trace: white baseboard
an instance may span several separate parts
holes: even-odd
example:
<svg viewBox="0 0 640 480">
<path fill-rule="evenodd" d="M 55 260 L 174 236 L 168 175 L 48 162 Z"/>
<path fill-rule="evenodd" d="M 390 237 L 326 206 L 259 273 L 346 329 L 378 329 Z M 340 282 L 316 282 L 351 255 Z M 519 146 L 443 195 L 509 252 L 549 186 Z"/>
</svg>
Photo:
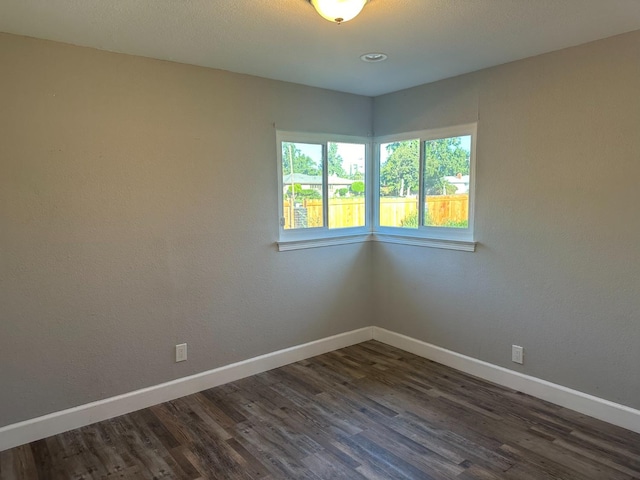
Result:
<svg viewBox="0 0 640 480">
<path fill-rule="evenodd" d="M 0 451 L 131 412 L 191 394 L 321 354 L 373 339 L 509 388 L 522 392 L 636 432 L 640 433 L 640 410 L 635 409 L 482 361 L 403 335 L 378 327 L 366 327 L 260 356 L 183 378 L 39 417 L 0 428 Z"/>
<path fill-rule="evenodd" d="M 366 327 L 256 357 L 204 372 L 157 385 L 24 421 L 0 428 L 0 451 L 94 423 L 145 408 L 204 390 L 305 359 L 369 340 L 373 338 L 372 327 Z"/>
<path fill-rule="evenodd" d="M 533 396 L 624 428 L 640 433 L 640 410 L 635 409 L 534 377 L 523 374 L 442 348 L 419 340 L 378 327 L 373 327 L 373 338 L 381 342 L 489 381 Z"/>
</svg>

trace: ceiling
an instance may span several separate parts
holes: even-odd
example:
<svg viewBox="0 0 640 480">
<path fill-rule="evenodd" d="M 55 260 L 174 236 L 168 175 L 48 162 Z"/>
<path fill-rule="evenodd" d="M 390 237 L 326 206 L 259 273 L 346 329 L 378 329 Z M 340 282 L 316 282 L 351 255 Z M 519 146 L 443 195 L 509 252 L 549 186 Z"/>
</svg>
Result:
<svg viewBox="0 0 640 480">
<path fill-rule="evenodd" d="M 374 96 L 590 41 L 640 29 L 640 0 L 371 0 L 357 18 L 339 26 L 321 18 L 306 0 L 1 0 L 0 5 L 0 31 L 125 53 L 221 69 L 363 95 Z M 367 52 L 382 52 L 390 55 L 387 61 L 376 64 L 362 62 L 358 57 Z"/>
</svg>

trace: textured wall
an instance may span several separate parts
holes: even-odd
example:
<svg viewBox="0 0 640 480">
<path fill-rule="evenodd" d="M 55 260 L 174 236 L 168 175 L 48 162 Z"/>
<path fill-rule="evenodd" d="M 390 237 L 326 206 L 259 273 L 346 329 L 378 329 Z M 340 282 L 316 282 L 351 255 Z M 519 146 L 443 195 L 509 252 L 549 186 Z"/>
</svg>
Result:
<svg viewBox="0 0 640 480">
<path fill-rule="evenodd" d="M 366 292 L 370 291 L 370 246 L 366 244 L 278 253 L 273 245 L 277 237 L 277 178 L 274 122 L 283 129 L 368 135 L 371 127 L 372 99 L 207 69 L 110 53 L 8 35 L 0 35 L 0 380 L 0 426 L 177 378 L 276 350 L 372 324 Z M 189 343 L 189 361 L 176 365 L 173 360 L 174 345 L 183 342 Z"/>
<path fill-rule="evenodd" d="M 478 120 L 476 232 L 479 245 L 476 254 L 407 246 L 378 244 L 374 246 L 376 310 L 378 325 L 464 354 L 640 409 L 640 250 L 640 195 L 637 183 L 640 176 L 640 31 L 502 66 L 374 99 L 375 134 L 385 134 Z M 525 346 L 525 363 L 523 367 L 510 362 L 511 344 Z"/>
<path fill-rule="evenodd" d="M 640 175 L 640 62 L 640 32 L 634 33 L 377 98 L 370 99 L 206 69 L 108 53 L 8 35 L 0 35 L 0 263 L 0 426 L 180 377 L 373 323 L 462 353 L 638 408 L 640 351 L 640 253 L 637 179 Z M 367 135 L 373 117 L 376 134 L 387 134 L 479 120 L 476 231 L 480 243 L 476 254 L 387 244 L 341 246 L 276 253 L 277 193 L 274 122 L 282 129 Z M 173 363 L 173 345 L 189 342 L 189 362 Z M 525 346 L 525 366 L 510 363 L 510 344 Z"/>
</svg>

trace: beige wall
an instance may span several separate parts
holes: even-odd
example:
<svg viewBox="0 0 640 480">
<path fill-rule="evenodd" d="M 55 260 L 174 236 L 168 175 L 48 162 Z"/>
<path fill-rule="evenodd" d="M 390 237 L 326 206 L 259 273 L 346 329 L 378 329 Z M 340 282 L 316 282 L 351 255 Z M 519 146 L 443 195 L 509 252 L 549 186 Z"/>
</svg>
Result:
<svg viewBox="0 0 640 480">
<path fill-rule="evenodd" d="M 640 32 L 636 32 L 376 98 L 374 103 L 375 135 L 478 120 L 476 233 L 479 244 L 476 254 L 378 243 L 374 246 L 376 310 L 378 325 L 461 353 L 640 409 L 640 213 L 640 188 Z M 511 344 L 525 346 L 525 366 L 510 362 Z"/>
<path fill-rule="evenodd" d="M 371 324 L 367 294 L 370 290 L 370 249 L 368 244 L 278 253 L 273 245 L 277 237 L 277 187 L 274 122 L 283 129 L 368 135 L 371 127 L 372 99 L 166 62 L 109 53 L 9 35 L 0 35 L 0 340 L 0 426 L 224 365 L 229 363 Z M 174 345 L 183 342 L 189 343 L 189 361 L 176 365 L 173 360 Z"/>
<path fill-rule="evenodd" d="M 640 31 L 587 45 L 372 99 L 200 68 L 116 54 L 0 34 L 0 327 L 0 426 L 158 383 L 373 323 L 460 352 L 640 409 L 640 316 L 640 223 L 637 181 L 640 176 Z M 376 134 L 416 130 L 478 120 L 477 235 L 480 244 L 476 253 L 382 244 L 351 245 L 278 253 L 274 246 L 277 234 L 277 188 L 274 128 L 367 135 L 373 118 Z M 521 367 L 510 362 L 510 345 L 523 344 L 527 362 Z M 189 342 L 189 362 L 174 364 L 173 345 Z"/>
</svg>

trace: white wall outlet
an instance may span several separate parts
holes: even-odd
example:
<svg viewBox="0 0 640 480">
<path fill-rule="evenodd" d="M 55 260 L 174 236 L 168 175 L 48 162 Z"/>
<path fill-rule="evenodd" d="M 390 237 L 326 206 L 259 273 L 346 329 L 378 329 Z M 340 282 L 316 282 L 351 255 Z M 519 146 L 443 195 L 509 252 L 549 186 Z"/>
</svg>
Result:
<svg viewBox="0 0 640 480">
<path fill-rule="evenodd" d="M 523 347 L 515 345 L 512 345 L 512 361 L 519 364 L 523 364 L 524 358 L 524 354 Z"/>
<path fill-rule="evenodd" d="M 176 358 L 175 361 L 178 362 L 186 361 L 187 359 L 187 343 L 182 343 L 184 344 L 180 344 L 176 345 L 175 350 L 175 354 Z"/>
</svg>

